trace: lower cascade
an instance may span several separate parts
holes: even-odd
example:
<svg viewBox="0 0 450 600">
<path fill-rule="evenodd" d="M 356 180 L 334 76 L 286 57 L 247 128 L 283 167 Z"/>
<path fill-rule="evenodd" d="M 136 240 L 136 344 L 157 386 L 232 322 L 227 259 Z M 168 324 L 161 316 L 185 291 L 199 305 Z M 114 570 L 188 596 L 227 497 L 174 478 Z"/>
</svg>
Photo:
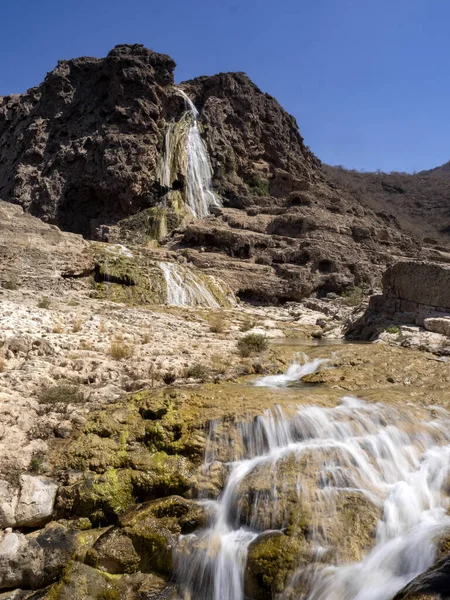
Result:
<svg viewBox="0 0 450 600">
<path fill-rule="evenodd" d="M 167 292 L 167 304 L 172 306 L 189 307 L 199 306 L 209 308 L 220 308 L 220 304 L 206 285 L 194 272 L 187 267 L 182 267 L 175 263 L 164 262 L 160 262 L 159 265 L 163 273 L 166 284 Z"/>
<path fill-rule="evenodd" d="M 310 406 L 276 407 L 253 419 L 236 423 L 232 432 L 216 421 L 211 424 L 204 468 L 205 481 L 222 472 L 224 483 L 218 499 L 207 489 L 199 491 L 199 502 L 208 507 L 211 517 L 207 528 L 182 537 L 174 558 L 180 599 L 185 600 L 234 600 L 274 598 L 282 600 L 389 600 L 410 581 L 434 563 L 440 543 L 450 534 L 448 483 L 450 459 L 450 415 L 440 408 L 418 409 L 402 406 L 367 402 L 347 395 L 335 406 Z M 316 364 L 310 363 L 302 368 L 315 370 Z"/>
</svg>

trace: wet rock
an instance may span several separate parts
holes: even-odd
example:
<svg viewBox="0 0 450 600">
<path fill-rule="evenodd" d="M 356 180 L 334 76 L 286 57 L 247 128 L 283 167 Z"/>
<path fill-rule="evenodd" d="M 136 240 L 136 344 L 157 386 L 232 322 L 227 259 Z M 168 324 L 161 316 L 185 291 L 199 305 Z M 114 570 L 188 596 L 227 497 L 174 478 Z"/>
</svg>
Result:
<svg viewBox="0 0 450 600">
<path fill-rule="evenodd" d="M 264 533 L 258 537 L 249 545 L 245 574 L 245 594 L 255 600 L 265 600 L 283 591 L 288 579 L 300 565 L 304 564 L 305 556 L 302 552 L 304 541 L 285 535 L 280 532 Z"/>
<path fill-rule="evenodd" d="M 424 573 L 418 576 L 397 594 L 393 600 L 447 600 L 450 596 L 450 557 L 445 557 Z"/>
</svg>

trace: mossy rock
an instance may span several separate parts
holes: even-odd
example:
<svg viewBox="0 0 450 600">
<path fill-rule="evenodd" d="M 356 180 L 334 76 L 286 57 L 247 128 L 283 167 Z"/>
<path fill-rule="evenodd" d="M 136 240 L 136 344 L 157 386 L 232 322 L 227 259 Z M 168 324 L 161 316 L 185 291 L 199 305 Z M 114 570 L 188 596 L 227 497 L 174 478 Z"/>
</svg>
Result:
<svg viewBox="0 0 450 600">
<path fill-rule="evenodd" d="M 135 495 L 142 500 L 150 500 L 169 495 L 176 494 L 185 494 L 189 489 L 191 484 L 191 480 L 192 465 L 186 457 L 169 455 L 163 452 L 153 453 L 147 452 L 147 456 L 146 460 L 138 463 L 143 469 L 132 471 L 132 481 Z M 131 454 L 133 461 L 136 455 Z M 142 455 L 143 451 L 138 454 Z"/>
<path fill-rule="evenodd" d="M 64 486 L 60 488 L 57 501 L 57 511 L 64 516 L 72 517 L 89 517 L 94 527 L 118 522 L 118 516 L 134 503 L 134 491 L 132 481 L 132 472 L 128 470 L 118 470 L 111 468 L 101 475 L 91 472 L 87 472 L 81 481 L 70 486 Z"/>
<path fill-rule="evenodd" d="M 126 560 L 130 563 L 135 555 L 140 556 L 139 570 L 143 572 L 151 572 L 156 571 L 162 574 L 171 574 L 173 566 L 172 561 L 173 549 L 178 543 L 180 534 L 190 533 L 196 529 L 205 526 L 208 518 L 208 514 L 204 507 L 196 503 L 176 496 L 136 505 L 120 517 L 120 535 L 127 536 L 132 543 L 134 555 L 130 553 L 130 546 L 124 543 L 121 544 L 126 550 Z M 104 558 L 100 556 L 97 564 L 104 564 Z M 99 547 L 101 543 L 100 539 L 95 548 L 101 554 Z"/>
<path fill-rule="evenodd" d="M 97 569 L 113 574 L 117 574 L 134 573 L 140 570 L 140 558 L 138 554 L 135 550 L 131 540 L 119 527 L 113 527 L 100 536 L 93 547 L 86 553 L 85 562 L 89 565 Z"/>
<path fill-rule="evenodd" d="M 259 536 L 249 545 L 245 575 L 245 594 L 254 600 L 266 600 L 283 591 L 288 578 L 302 562 L 303 552 L 303 544 L 302 540 L 288 536 L 280 532 L 271 532 Z"/>
<path fill-rule="evenodd" d="M 165 280 L 162 272 L 154 258 L 143 249 L 133 248 L 132 256 L 125 255 L 119 247 L 111 246 L 97 243 L 92 245 L 94 251 L 95 269 L 93 284 L 94 290 L 92 295 L 97 298 L 120 302 L 139 304 L 165 304 L 167 297 Z"/>
<path fill-rule="evenodd" d="M 78 562 L 72 562 L 66 568 L 62 578 L 55 584 L 46 590 L 45 595 L 41 596 L 41 600 L 120 600 L 121 596 L 115 581 L 112 580 L 98 571 L 88 566 Z"/>
</svg>

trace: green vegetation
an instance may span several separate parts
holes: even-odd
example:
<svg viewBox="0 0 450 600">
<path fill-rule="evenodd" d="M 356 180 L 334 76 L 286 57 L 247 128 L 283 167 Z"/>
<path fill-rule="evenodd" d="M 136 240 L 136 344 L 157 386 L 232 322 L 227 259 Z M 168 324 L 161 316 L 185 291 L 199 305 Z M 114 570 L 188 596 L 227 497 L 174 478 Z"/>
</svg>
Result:
<svg viewBox="0 0 450 600">
<path fill-rule="evenodd" d="M 210 376 L 210 369 L 205 365 L 200 363 L 196 363 L 186 369 L 184 374 L 185 378 L 192 378 L 204 381 Z"/>
<path fill-rule="evenodd" d="M 267 337 L 261 334 L 252 333 L 245 336 L 238 340 L 237 344 L 237 348 L 238 352 L 241 357 L 248 357 L 254 354 L 257 354 L 267 350 L 269 345 Z"/>
<path fill-rule="evenodd" d="M 401 331 L 399 326 L 394 325 L 387 327 L 385 330 L 386 333 L 395 334 L 399 334 L 400 332 Z"/>
<path fill-rule="evenodd" d="M 33 473 L 39 474 L 41 471 L 44 462 L 44 458 L 42 454 L 37 454 L 32 457 L 32 458 L 29 465 L 29 471 Z"/>
<path fill-rule="evenodd" d="M 97 596 L 97 600 L 120 600 L 120 593 L 116 590 L 111 588 L 107 588 L 100 591 Z"/>
<path fill-rule="evenodd" d="M 242 332 L 246 332 L 254 328 L 258 324 L 253 320 L 249 318 L 251 317 L 246 316 L 244 320 L 241 324 L 240 327 L 240 331 Z"/>
<path fill-rule="evenodd" d="M 85 402 L 86 398 L 83 392 L 79 387 L 65 383 L 59 383 L 52 386 L 48 386 L 42 389 L 39 395 L 39 401 L 43 404 L 79 404 Z"/>
<path fill-rule="evenodd" d="M 257 196 L 261 197 L 270 195 L 269 188 L 269 182 L 263 179 L 257 175 L 253 175 L 252 179 L 247 184 L 251 193 Z"/>
</svg>

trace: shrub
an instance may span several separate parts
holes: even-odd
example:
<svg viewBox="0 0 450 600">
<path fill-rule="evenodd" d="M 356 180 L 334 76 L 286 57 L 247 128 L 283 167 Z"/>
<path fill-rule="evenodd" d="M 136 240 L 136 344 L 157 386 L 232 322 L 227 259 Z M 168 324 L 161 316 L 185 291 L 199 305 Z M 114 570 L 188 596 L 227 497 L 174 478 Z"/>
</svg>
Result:
<svg viewBox="0 0 450 600">
<path fill-rule="evenodd" d="M 399 326 L 393 325 L 394 326 L 390 326 L 385 329 L 385 332 L 392 334 L 399 334 L 400 332 L 401 331 Z"/>
<path fill-rule="evenodd" d="M 240 331 L 242 332 L 246 332 L 256 327 L 257 322 L 251 319 L 247 316 L 241 324 L 240 327 Z"/>
<path fill-rule="evenodd" d="M 72 326 L 72 332 L 75 333 L 79 332 L 82 329 L 84 322 L 81 318 L 78 318 L 74 320 Z"/>
<path fill-rule="evenodd" d="M 71 404 L 82 403 L 86 400 L 83 391 L 77 386 L 65 383 L 59 383 L 52 386 L 48 386 L 42 389 L 39 395 L 39 401 L 43 404 Z"/>
<path fill-rule="evenodd" d="M 262 197 L 265 196 L 269 196 L 269 182 L 263 179 L 257 175 L 254 175 L 248 183 L 248 187 L 252 194 Z"/>
<path fill-rule="evenodd" d="M 196 363 L 186 369 L 184 374 L 185 378 L 191 378 L 198 379 L 202 381 L 206 380 L 210 375 L 210 368 L 205 365 L 200 363 Z"/>
<path fill-rule="evenodd" d="M 118 339 L 112 341 L 110 347 L 110 354 L 114 360 L 120 360 L 126 358 L 130 358 L 133 354 L 133 347 L 125 343 L 122 339 L 118 338 Z"/>
<path fill-rule="evenodd" d="M 51 303 L 48 297 L 42 297 L 39 301 L 38 303 L 38 307 L 44 309 L 49 309 L 51 304 Z"/>
<path fill-rule="evenodd" d="M 253 354 L 257 354 L 267 350 L 269 345 L 268 340 L 265 335 L 253 333 L 245 336 L 238 340 L 237 345 L 238 352 L 241 357 L 248 357 Z"/>
<path fill-rule="evenodd" d="M 224 319 L 220 316 L 214 316 L 209 319 L 210 326 L 210 331 L 213 333 L 222 333 L 225 329 L 225 323 Z"/>
<path fill-rule="evenodd" d="M 151 340 L 151 336 L 150 332 L 145 332 L 142 337 L 142 344 L 148 344 Z"/>
<path fill-rule="evenodd" d="M 44 462 L 44 458 L 42 454 L 37 454 L 32 457 L 32 458 L 29 465 L 29 471 L 33 473 L 40 473 Z"/>
<path fill-rule="evenodd" d="M 364 292 L 362 288 L 357 286 L 353 288 L 349 288 L 342 293 L 343 303 L 347 306 L 358 306 L 362 301 L 364 297 Z"/>
<path fill-rule="evenodd" d="M 2 282 L 2 286 L 3 288 L 9 290 L 17 290 L 20 286 L 18 282 L 14 279 L 13 279 Z"/>
</svg>

